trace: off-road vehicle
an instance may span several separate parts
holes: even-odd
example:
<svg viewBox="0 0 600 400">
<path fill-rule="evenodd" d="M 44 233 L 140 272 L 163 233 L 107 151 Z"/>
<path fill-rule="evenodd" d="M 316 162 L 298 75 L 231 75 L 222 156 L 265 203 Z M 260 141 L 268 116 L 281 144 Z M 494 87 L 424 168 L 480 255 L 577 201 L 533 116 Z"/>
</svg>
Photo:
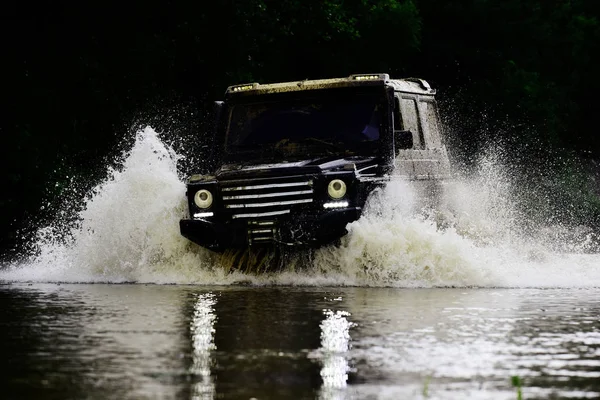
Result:
<svg viewBox="0 0 600 400">
<path fill-rule="evenodd" d="M 435 92 L 426 81 L 419 79 L 390 79 L 387 74 L 361 74 L 342 78 L 266 84 L 250 83 L 227 87 L 224 102 L 217 102 L 215 142 L 219 167 L 210 175 L 193 175 L 188 178 L 186 194 L 189 206 L 189 219 L 180 220 L 180 234 L 199 245 L 217 251 L 258 246 L 300 246 L 317 247 L 333 242 L 347 233 L 346 225 L 360 217 L 370 194 L 393 179 L 408 179 L 423 182 L 428 191 L 449 176 L 449 165 L 434 98 Z"/>
</svg>

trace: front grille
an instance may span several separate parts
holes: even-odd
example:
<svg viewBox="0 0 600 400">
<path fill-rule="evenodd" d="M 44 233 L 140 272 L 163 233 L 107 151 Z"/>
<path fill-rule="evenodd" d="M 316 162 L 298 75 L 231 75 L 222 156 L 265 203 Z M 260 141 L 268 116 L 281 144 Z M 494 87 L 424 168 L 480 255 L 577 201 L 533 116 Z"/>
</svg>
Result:
<svg viewBox="0 0 600 400">
<path fill-rule="evenodd" d="M 313 181 L 307 176 L 293 176 L 285 177 L 231 181 L 221 181 L 221 190 L 223 205 L 232 219 L 246 219 L 250 220 L 276 217 L 290 213 L 292 208 L 308 204 L 313 202 Z"/>
</svg>

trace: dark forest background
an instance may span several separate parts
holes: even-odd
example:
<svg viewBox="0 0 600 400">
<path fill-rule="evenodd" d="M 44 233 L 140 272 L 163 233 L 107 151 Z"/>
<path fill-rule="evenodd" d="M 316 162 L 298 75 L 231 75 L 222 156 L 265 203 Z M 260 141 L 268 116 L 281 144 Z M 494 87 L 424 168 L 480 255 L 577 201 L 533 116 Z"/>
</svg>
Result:
<svg viewBox="0 0 600 400">
<path fill-rule="evenodd" d="M 104 175 L 106 163 L 123 150 L 137 126 L 150 123 L 175 143 L 177 135 L 192 147 L 204 134 L 212 101 L 220 99 L 228 85 L 253 81 L 264 82 L 346 76 L 355 73 L 386 72 L 393 77 L 421 76 L 437 88 L 457 160 L 467 167 L 479 150 L 492 142 L 501 146 L 514 168 L 516 183 L 528 183 L 527 190 L 544 196 L 549 212 L 573 223 L 598 223 L 600 212 L 594 173 L 600 153 L 600 140 L 597 126 L 600 58 L 600 2 L 596 0 L 309 0 L 185 2 L 130 1 L 117 3 L 93 1 L 72 3 L 60 2 L 4 4 L 0 17 L 2 97 L 0 125 L 1 145 L 0 252 L 13 248 L 26 227 L 46 222 L 76 184 L 87 191 Z"/>
</svg>

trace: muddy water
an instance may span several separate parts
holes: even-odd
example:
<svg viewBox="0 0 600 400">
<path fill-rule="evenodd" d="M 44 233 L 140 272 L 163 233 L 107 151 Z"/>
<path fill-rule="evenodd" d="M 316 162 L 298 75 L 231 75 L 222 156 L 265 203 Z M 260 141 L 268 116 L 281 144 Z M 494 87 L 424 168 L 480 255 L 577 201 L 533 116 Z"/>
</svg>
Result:
<svg viewBox="0 0 600 400">
<path fill-rule="evenodd" d="M 0 286 L 0 344 L 4 370 L 0 376 L 3 398 L 115 398 L 128 399 L 180 398 L 201 399 L 228 398 L 307 398 L 336 399 L 355 398 L 394 399 L 398 398 L 517 399 L 517 389 L 511 385 L 511 376 L 521 377 L 523 398 L 600 398 L 600 289 L 461 289 L 321 288 L 214 286 L 5 283 Z"/>
</svg>

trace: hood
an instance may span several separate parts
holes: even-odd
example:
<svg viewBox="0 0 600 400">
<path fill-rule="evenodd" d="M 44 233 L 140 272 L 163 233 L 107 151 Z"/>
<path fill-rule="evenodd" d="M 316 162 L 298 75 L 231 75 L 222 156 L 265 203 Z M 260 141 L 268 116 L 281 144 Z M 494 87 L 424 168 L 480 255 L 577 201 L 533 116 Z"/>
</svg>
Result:
<svg viewBox="0 0 600 400">
<path fill-rule="evenodd" d="M 344 157 L 330 157 L 314 158 L 291 162 L 284 161 L 276 163 L 245 163 L 225 164 L 218 170 L 216 175 L 218 179 L 229 179 L 284 176 L 297 175 L 320 174 L 326 172 L 330 172 L 344 170 L 356 170 L 359 174 L 364 173 L 374 172 L 374 168 L 380 164 L 379 160 L 375 157 L 360 156 Z"/>
</svg>

